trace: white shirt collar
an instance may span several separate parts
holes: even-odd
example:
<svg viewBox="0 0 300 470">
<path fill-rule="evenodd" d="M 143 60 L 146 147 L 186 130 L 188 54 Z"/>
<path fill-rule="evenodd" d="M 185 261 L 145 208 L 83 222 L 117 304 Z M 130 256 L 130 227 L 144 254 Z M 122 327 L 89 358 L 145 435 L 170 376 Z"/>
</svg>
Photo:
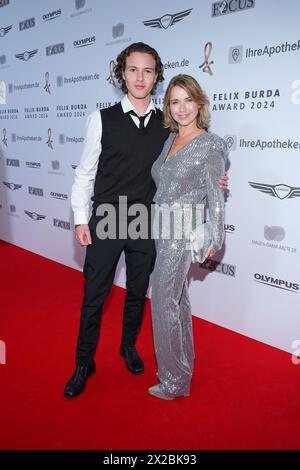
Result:
<svg viewBox="0 0 300 470">
<path fill-rule="evenodd" d="M 135 108 L 131 102 L 128 98 L 127 94 L 125 94 L 121 101 L 121 105 L 124 113 L 127 113 L 132 110 L 136 112 L 138 114 L 137 110 Z M 156 111 L 156 109 L 152 100 L 153 99 L 151 99 L 149 104 L 145 113 L 146 115 L 150 110 L 154 110 L 155 113 Z"/>
</svg>

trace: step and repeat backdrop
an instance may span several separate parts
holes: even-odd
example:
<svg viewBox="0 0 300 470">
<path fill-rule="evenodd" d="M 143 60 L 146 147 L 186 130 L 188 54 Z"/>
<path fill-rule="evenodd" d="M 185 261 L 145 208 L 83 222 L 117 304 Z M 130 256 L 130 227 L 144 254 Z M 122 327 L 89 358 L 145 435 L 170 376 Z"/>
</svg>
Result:
<svg viewBox="0 0 300 470">
<path fill-rule="evenodd" d="M 226 207 L 226 242 L 222 252 L 202 265 L 193 265 L 190 271 L 190 290 L 193 314 L 263 342 L 291 352 L 300 347 L 300 260 L 299 256 L 300 148 L 300 34 L 299 30 L 300 2 L 296 0 L 190 0 L 116 1 L 92 0 L 0 0 L 0 238 L 76 269 L 82 269 L 84 250 L 74 240 L 74 229 L 70 200 L 71 187 L 85 137 L 85 124 L 88 114 L 118 102 L 122 96 L 112 75 L 112 67 L 117 54 L 132 42 L 143 41 L 155 47 L 161 55 L 165 70 L 165 81 L 153 99 L 158 107 L 162 107 L 164 90 L 171 77 L 179 73 L 192 74 L 207 92 L 211 106 L 211 130 L 225 138 L 230 149 L 229 184 Z M 125 271 L 123 258 L 118 267 L 116 283 L 124 287 Z"/>
</svg>

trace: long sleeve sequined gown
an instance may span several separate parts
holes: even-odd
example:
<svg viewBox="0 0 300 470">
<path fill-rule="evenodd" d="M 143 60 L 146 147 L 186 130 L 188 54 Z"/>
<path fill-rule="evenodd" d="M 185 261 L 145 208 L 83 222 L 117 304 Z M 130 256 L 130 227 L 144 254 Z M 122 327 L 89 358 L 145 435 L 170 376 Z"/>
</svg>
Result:
<svg viewBox="0 0 300 470">
<path fill-rule="evenodd" d="M 157 255 L 152 280 L 152 320 L 155 350 L 158 368 L 158 376 L 163 392 L 173 396 L 189 395 L 194 362 L 194 353 L 191 310 L 188 295 L 187 276 L 191 261 L 191 253 L 187 246 L 187 239 L 176 239 L 171 228 L 170 239 L 160 237 L 155 240 Z M 189 204 L 196 205 L 207 201 L 211 226 L 210 243 L 217 250 L 221 248 L 224 237 L 224 195 L 219 186 L 219 178 L 225 173 L 225 162 L 227 158 L 227 150 L 225 142 L 219 137 L 211 132 L 196 137 L 169 159 L 165 160 L 176 134 L 171 133 L 165 144 L 161 154 L 152 167 L 152 175 L 157 187 L 157 191 L 154 200 L 157 207 Z"/>
</svg>

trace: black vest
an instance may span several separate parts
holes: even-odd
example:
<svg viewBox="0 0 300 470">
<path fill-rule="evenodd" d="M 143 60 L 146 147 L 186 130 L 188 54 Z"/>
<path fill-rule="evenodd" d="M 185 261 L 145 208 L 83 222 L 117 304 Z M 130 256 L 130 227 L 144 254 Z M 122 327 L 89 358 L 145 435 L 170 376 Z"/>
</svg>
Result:
<svg viewBox="0 0 300 470">
<path fill-rule="evenodd" d="M 163 114 L 158 108 L 152 115 L 144 131 L 137 127 L 128 113 L 124 114 L 121 103 L 119 103 L 101 111 L 102 127 L 102 149 L 99 159 L 95 182 L 93 201 L 94 214 L 98 205 L 102 203 L 110 203 L 116 205 L 119 201 L 119 196 L 127 196 L 128 204 L 136 203 L 151 204 L 156 188 L 151 176 L 151 167 L 161 152 L 164 143 L 169 134 L 169 130 L 163 128 Z"/>
</svg>

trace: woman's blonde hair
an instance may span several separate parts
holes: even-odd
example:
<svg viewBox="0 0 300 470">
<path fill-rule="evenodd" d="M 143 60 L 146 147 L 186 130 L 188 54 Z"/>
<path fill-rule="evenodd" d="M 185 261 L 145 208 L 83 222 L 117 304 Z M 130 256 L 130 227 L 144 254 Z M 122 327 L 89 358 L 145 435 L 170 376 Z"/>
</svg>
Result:
<svg viewBox="0 0 300 470">
<path fill-rule="evenodd" d="M 180 74 L 173 77 L 169 83 L 165 94 L 163 111 L 164 115 L 164 127 L 169 128 L 171 131 L 176 132 L 178 131 L 178 124 L 173 118 L 170 111 L 170 98 L 172 89 L 176 86 L 183 88 L 191 99 L 198 104 L 199 110 L 197 118 L 197 127 L 207 129 L 209 122 L 209 114 L 208 109 L 209 105 L 209 101 L 205 93 L 201 88 L 199 84 L 192 76 L 184 74 Z"/>
</svg>

